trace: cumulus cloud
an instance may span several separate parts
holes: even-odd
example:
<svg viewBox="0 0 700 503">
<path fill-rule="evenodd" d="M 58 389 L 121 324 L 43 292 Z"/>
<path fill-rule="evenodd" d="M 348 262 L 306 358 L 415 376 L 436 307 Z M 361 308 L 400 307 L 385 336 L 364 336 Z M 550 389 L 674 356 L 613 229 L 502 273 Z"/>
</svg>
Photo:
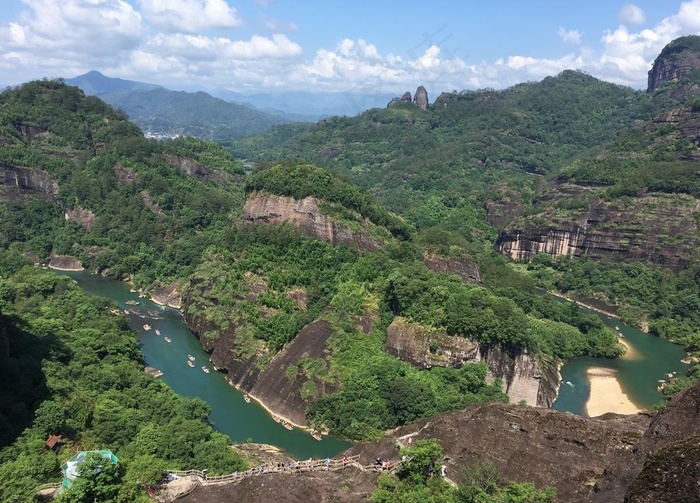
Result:
<svg viewBox="0 0 700 503">
<path fill-rule="evenodd" d="M 243 25 L 242 19 L 238 17 L 236 9 L 229 6 L 225 0 L 141 0 L 143 15 L 148 22 L 159 29 L 169 32 L 193 33 L 212 28 L 232 28 Z"/>
<path fill-rule="evenodd" d="M 567 30 L 563 27 L 559 27 L 558 34 L 562 41 L 566 43 L 575 44 L 579 44 L 581 40 L 581 33 L 577 30 Z"/>
<path fill-rule="evenodd" d="M 64 58 L 72 58 L 93 61 L 119 57 L 123 52 L 137 47 L 144 33 L 141 16 L 127 2 L 120 0 L 93 0 L 89 2 L 82 0 L 22 0 L 31 10 L 24 13 L 19 20 L 0 27 L 0 51 L 4 53 L 13 53 L 18 60 L 28 64 L 33 58 L 50 60 Z"/>
<path fill-rule="evenodd" d="M 619 10 L 618 16 L 621 22 L 626 24 L 637 25 L 644 23 L 645 19 L 645 14 L 643 10 L 639 7 L 633 4 L 626 4 Z"/>
<path fill-rule="evenodd" d="M 431 37 L 420 46 L 398 53 L 382 53 L 379 47 L 361 38 L 342 38 L 333 46 L 325 46 L 306 56 L 300 44 L 281 32 L 293 29 L 295 25 L 265 17 L 261 18 L 272 32 L 267 36 L 247 33 L 245 38 L 225 37 L 221 28 L 239 27 L 242 22 L 237 12 L 223 0 L 139 0 L 47 0 L 23 0 L 27 10 L 12 22 L 0 26 L 0 83 L 15 83 L 18 75 L 24 80 L 45 76 L 72 76 L 90 69 L 98 69 L 109 75 L 157 83 L 176 88 L 205 89 L 228 87 L 243 91 L 265 88 L 401 93 L 422 83 L 432 92 L 490 87 L 501 88 L 525 81 L 539 80 L 567 69 L 580 69 L 602 79 L 640 88 L 644 87 L 651 63 L 665 45 L 676 37 L 700 32 L 700 0 L 684 0 L 676 12 L 650 27 L 634 29 L 634 24 L 644 13 L 627 6 L 620 13 L 621 24 L 602 33 L 594 46 L 584 44 L 580 31 L 559 27 L 558 33 L 562 41 L 573 44 L 566 54 L 542 58 L 534 54 L 511 53 L 493 61 L 472 61 L 466 56 L 445 46 L 449 37 L 439 42 Z"/>
</svg>

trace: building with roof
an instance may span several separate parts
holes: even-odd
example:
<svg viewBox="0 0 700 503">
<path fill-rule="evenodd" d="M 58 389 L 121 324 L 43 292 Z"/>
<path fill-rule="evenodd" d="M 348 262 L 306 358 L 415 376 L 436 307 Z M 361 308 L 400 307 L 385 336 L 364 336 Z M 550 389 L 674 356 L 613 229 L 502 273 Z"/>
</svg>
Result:
<svg viewBox="0 0 700 503">
<path fill-rule="evenodd" d="M 108 449 L 103 450 L 81 451 L 78 453 L 65 463 L 62 466 L 62 471 L 63 477 L 61 490 L 68 489 L 72 487 L 74 480 L 80 476 L 79 470 L 79 466 L 86 458 L 89 453 L 97 453 L 114 465 L 118 465 L 119 461 L 117 457 Z"/>
</svg>

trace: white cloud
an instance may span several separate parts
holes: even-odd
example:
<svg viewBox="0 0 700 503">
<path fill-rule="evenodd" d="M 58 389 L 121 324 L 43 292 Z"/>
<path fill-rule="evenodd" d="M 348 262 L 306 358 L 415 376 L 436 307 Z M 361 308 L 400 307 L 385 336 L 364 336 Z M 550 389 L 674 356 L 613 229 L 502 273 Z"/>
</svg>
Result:
<svg viewBox="0 0 700 503">
<path fill-rule="evenodd" d="M 273 33 L 269 35 L 254 34 L 238 39 L 220 36 L 227 31 L 206 31 L 208 27 L 231 28 L 243 22 L 225 0 L 140 0 L 141 11 L 135 9 L 136 0 L 22 0 L 28 10 L 11 22 L 0 26 L 0 83 L 11 83 L 46 76 L 73 76 L 90 69 L 98 69 L 109 75 L 157 83 L 174 88 L 205 89 L 229 87 L 244 91 L 264 88 L 380 92 L 401 93 L 422 83 L 432 92 L 490 87 L 501 88 L 525 81 L 539 80 L 567 69 L 580 69 L 605 80 L 643 88 L 652 62 L 666 44 L 678 36 L 700 32 L 700 0 L 683 1 L 676 12 L 650 27 L 634 29 L 633 23 L 640 15 L 629 6 L 621 24 L 602 33 L 595 45 L 583 44 L 581 32 L 560 27 L 557 32 L 563 41 L 574 44 L 567 53 L 542 58 L 535 54 L 509 53 L 495 61 L 473 61 L 444 45 L 448 41 L 427 43 L 420 49 L 386 54 L 368 40 L 341 38 L 334 47 L 322 47 L 305 59 L 302 46 L 280 30 L 294 28 L 293 24 L 262 17 Z"/>
<path fill-rule="evenodd" d="M 633 4 L 625 4 L 620 10 L 618 14 L 619 19 L 622 23 L 634 25 L 639 25 L 645 22 L 646 17 L 644 11 L 639 7 Z"/>
<path fill-rule="evenodd" d="M 299 28 L 297 24 L 293 22 L 287 22 L 282 20 L 269 18 L 263 15 L 262 18 L 265 25 L 268 29 L 272 31 L 277 33 L 282 32 L 296 32 Z"/>
<path fill-rule="evenodd" d="M 563 27 L 559 27 L 558 32 L 559 37 L 566 43 L 575 44 L 579 44 L 581 39 L 581 33 L 577 30 L 567 30 Z"/>
<path fill-rule="evenodd" d="M 194 33 L 212 28 L 232 28 L 243 25 L 242 19 L 238 17 L 236 9 L 229 6 L 225 0 L 141 0 L 143 14 L 145 19 L 154 26 L 168 32 Z"/>
<path fill-rule="evenodd" d="M 88 62 L 120 57 L 124 52 L 136 48 L 144 34 L 141 16 L 127 2 L 120 0 L 23 0 L 32 12 L 25 12 L 19 20 L 0 27 L 0 53 L 11 52 L 21 61 L 29 65 L 34 58 L 38 61 L 64 58 Z"/>
</svg>

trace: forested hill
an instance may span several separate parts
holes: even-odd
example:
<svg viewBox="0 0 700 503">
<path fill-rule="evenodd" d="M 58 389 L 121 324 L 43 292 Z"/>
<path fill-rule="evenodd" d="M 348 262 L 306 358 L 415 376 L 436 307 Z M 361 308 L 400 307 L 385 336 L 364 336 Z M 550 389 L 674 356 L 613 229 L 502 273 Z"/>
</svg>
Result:
<svg viewBox="0 0 700 503">
<path fill-rule="evenodd" d="M 93 71 L 65 81 L 81 88 L 86 94 L 96 96 L 115 107 L 126 112 L 131 120 L 149 134 L 166 136 L 192 136 L 204 139 L 225 142 L 251 134 L 263 131 L 276 124 L 290 122 L 281 115 L 268 113 L 248 105 L 222 100 L 204 92 L 193 92 L 175 91 L 155 85 L 134 81 L 106 77 L 98 72 Z"/>
<path fill-rule="evenodd" d="M 425 111 L 409 102 L 393 101 L 387 108 L 370 110 L 354 118 L 331 118 L 312 126 L 280 126 L 234 143 L 233 150 L 238 156 L 259 160 L 284 158 L 317 164 L 368 189 L 384 207 L 403 216 L 423 238 L 443 243 L 464 240 L 461 245 L 480 257 L 482 270 L 493 271 L 484 258 L 492 247 L 513 259 L 530 265 L 520 268 L 541 287 L 590 301 L 618 313 L 629 323 L 695 348 L 700 296 L 699 266 L 698 176 L 700 107 L 698 89 L 700 65 L 699 38 L 691 35 L 672 42 L 653 63 L 649 92 L 636 91 L 569 70 L 537 82 L 520 84 L 507 89 L 442 93 Z"/>
<path fill-rule="evenodd" d="M 0 93 L 2 185 L 2 248 L 37 254 L 41 263 L 56 255 L 74 255 L 89 269 L 134 281 L 136 286 L 148 289 L 157 282 L 180 285 L 186 318 L 220 367 L 229 367 L 231 379 L 243 368 L 242 386 L 247 389 L 270 374 L 288 389 L 296 414 L 307 412 L 308 421 L 350 438 L 370 438 L 413 419 L 479 401 L 505 399 L 498 384 L 485 384 L 486 364 L 452 368 L 443 356 L 456 337 L 470 348 L 500 346 L 511 358 L 524 352 L 549 358 L 570 358 L 584 354 L 613 356 L 620 353 L 614 335 L 593 319 L 539 296 L 529 281 L 508 274 L 501 258 L 482 252 L 479 232 L 472 245 L 466 237 L 444 229 L 425 229 L 416 234 L 414 224 L 383 209 L 366 191 L 311 165 L 271 164 L 250 175 L 245 186 L 242 167 L 216 144 L 190 139 L 161 142 L 145 139 L 121 112 L 58 81 L 37 81 Z M 242 215 L 245 192 L 276 194 L 296 202 L 311 195 L 319 201 L 318 214 L 335 230 L 341 222 L 352 232 L 365 218 L 390 237 L 366 252 L 342 243 L 327 243 L 298 234 L 291 226 L 244 225 Z M 421 372 L 422 364 L 398 361 L 385 350 L 386 328 L 395 321 L 394 328 L 401 337 L 434 333 L 440 339 L 429 347 L 438 366 L 429 372 Z M 291 350 L 306 327 L 323 327 L 324 340 L 314 340 L 312 357 L 302 348 L 295 357 Z M 479 220 L 470 202 L 455 200 L 452 215 L 461 223 Z M 282 350 L 286 355 L 277 361 L 271 357 Z M 283 368 L 273 367 L 272 362 L 284 361 Z M 420 401 L 406 400 L 420 392 Z"/>
</svg>

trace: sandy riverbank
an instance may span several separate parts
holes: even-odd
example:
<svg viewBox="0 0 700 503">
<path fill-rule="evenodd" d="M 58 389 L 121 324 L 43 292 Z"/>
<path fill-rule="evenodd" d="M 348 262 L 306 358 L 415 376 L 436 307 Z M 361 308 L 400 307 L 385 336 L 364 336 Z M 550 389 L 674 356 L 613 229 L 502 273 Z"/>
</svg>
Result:
<svg viewBox="0 0 700 503">
<path fill-rule="evenodd" d="M 590 395 L 586 405 L 586 414 L 590 417 L 595 417 L 608 412 L 612 412 L 622 414 L 634 414 L 642 410 L 632 402 L 622 388 L 617 378 L 615 370 L 599 367 L 592 367 L 587 370 L 587 375 L 590 382 Z"/>
<path fill-rule="evenodd" d="M 641 356 L 637 350 L 632 346 L 630 344 L 627 340 L 620 338 L 619 341 L 620 344 L 625 347 L 625 354 L 620 358 L 627 360 L 636 360 L 641 359 Z"/>
</svg>

